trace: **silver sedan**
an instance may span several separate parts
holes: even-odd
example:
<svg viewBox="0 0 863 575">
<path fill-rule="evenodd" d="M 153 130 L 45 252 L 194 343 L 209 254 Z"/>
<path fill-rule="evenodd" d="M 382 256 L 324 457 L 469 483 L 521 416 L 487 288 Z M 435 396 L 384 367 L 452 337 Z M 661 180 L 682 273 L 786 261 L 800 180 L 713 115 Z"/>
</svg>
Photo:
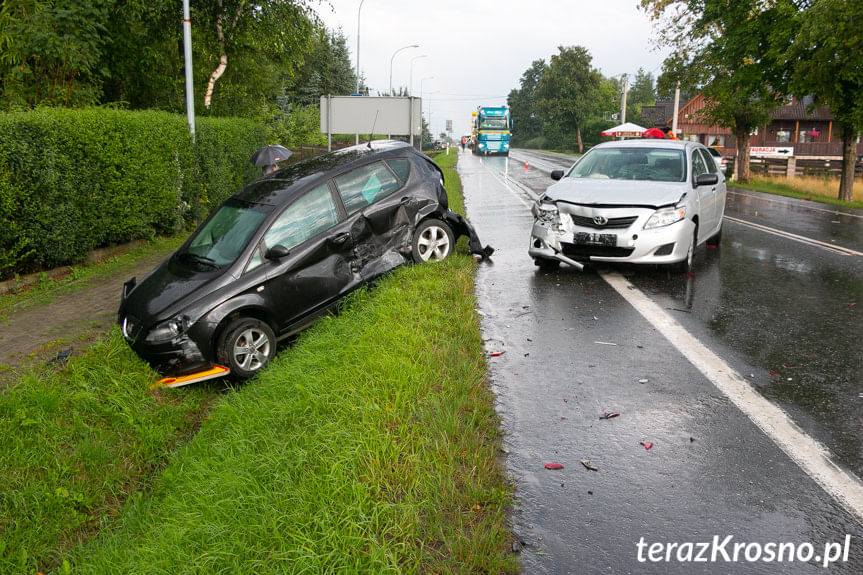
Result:
<svg viewBox="0 0 863 575">
<path fill-rule="evenodd" d="M 725 179 L 705 146 L 693 142 L 652 140 L 608 142 L 594 147 L 577 161 L 566 174 L 560 169 L 550 175 L 558 182 L 549 187 L 533 206 L 534 222 L 528 253 L 540 267 L 554 267 L 564 262 L 579 268 L 589 261 L 667 264 L 681 271 L 689 271 L 695 249 L 701 243 L 716 245 L 720 242 L 726 194 Z"/>
</svg>

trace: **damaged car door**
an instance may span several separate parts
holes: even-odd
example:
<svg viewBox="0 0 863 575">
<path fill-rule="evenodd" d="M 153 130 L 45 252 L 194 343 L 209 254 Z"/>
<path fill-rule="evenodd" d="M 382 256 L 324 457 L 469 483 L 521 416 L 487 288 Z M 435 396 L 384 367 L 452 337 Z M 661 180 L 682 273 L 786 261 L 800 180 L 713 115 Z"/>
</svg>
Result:
<svg viewBox="0 0 863 575">
<path fill-rule="evenodd" d="M 403 197 L 397 192 L 403 188 L 409 171 L 409 160 L 402 158 L 396 158 L 385 161 L 377 161 L 360 167 L 335 177 L 334 182 L 346 211 L 354 244 L 354 262 L 361 281 L 372 279 L 406 262 L 404 254 L 410 251 L 410 239 L 412 218 L 408 216 L 405 209 L 411 200 L 408 196 Z"/>
<path fill-rule="evenodd" d="M 286 335 L 296 331 L 326 309 L 342 295 L 355 287 L 358 283 L 352 271 L 354 256 L 354 242 L 344 214 L 329 185 L 325 182 L 301 196 L 285 208 L 264 235 L 257 254 L 250 260 L 247 273 L 260 266 L 266 266 L 266 297 L 272 301 L 271 309 L 276 310 L 280 335 Z"/>
</svg>

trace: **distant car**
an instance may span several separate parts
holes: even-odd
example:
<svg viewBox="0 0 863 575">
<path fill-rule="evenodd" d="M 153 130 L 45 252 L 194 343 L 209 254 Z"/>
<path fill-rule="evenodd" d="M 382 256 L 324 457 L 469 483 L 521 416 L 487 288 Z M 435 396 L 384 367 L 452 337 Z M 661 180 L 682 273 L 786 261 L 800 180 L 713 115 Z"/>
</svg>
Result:
<svg viewBox="0 0 863 575">
<path fill-rule="evenodd" d="M 231 374 L 245 379 L 265 368 L 275 356 L 277 339 L 300 331 L 336 305 L 343 296 L 408 261 L 421 262 L 446 259 L 452 252 L 458 235 L 467 235 L 472 252 L 483 252 L 472 226 L 449 210 L 441 169 L 407 143 L 382 141 L 348 148 L 287 166 L 254 181 L 228 199 L 206 219 L 176 252 L 137 284 L 134 278 L 124 285 L 118 318 L 124 336 L 134 350 L 176 385 Z"/>
<path fill-rule="evenodd" d="M 548 188 L 533 206 L 534 222 L 528 253 L 540 267 L 556 267 L 562 262 L 578 266 L 591 261 L 670 265 L 684 272 L 691 268 L 695 247 L 705 242 L 714 246 L 720 242 L 726 194 L 725 179 L 705 146 L 694 142 L 659 140 L 633 140 L 599 144 L 581 157 L 565 175 L 563 170 L 554 170 L 550 176 L 559 182 Z"/>
<path fill-rule="evenodd" d="M 723 156 L 719 150 L 713 147 L 708 147 L 706 148 L 713 158 L 719 168 L 723 174 L 727 174 L 727 158 Z"/>
</svg>

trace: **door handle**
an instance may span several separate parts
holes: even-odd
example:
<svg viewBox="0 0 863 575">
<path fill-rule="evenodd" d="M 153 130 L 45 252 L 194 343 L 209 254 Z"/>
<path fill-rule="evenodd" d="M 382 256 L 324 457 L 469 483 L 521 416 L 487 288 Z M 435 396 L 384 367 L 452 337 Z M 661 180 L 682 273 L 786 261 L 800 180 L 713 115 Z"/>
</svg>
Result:
<svg viewBox="0 0 863 575">
<path fill-rule="evenodd" d="M 351 238 L 350 233 L 345 232 L 334 235 L 331 239 L 331 243 L 337 246 L 341 246 L 347 242 Z"/>
</svg>

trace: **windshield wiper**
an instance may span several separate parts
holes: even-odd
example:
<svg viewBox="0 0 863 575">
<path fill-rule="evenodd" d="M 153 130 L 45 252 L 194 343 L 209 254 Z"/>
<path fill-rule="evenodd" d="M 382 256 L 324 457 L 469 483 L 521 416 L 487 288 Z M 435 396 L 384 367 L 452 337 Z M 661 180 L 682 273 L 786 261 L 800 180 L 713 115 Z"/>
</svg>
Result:
<svg viewBox="0 0 863 575">
<path fill-rule="evenodd" d="M 201 264 L 209 266 L 215 269 L 221 267 L 211 258 L 187 251 L 179 254 L 178 257 L 182 259 L 187 259 L 195 262 Z"/>
</svg>

